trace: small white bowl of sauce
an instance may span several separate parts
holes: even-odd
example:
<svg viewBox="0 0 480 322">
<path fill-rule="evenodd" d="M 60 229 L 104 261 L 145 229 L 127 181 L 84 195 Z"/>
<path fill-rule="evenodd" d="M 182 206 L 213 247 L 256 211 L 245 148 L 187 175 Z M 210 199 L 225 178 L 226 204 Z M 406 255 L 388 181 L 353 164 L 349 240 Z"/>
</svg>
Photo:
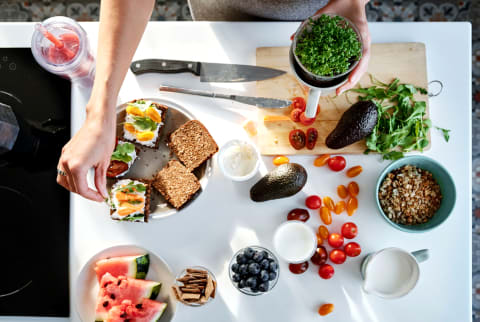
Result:
<svg viewBox="0 0 480 322">
<path fill-rule="evenodd" d="M 234 181 L 245 181 L 250 179 L 258 172 L 260 161 L 260 156 L 258 150 L 250 142 L 235 139 L 228 142 L 221 147 L 218 156 L 218 160 L 219 166 L 224 176 Z"/>
</svg>

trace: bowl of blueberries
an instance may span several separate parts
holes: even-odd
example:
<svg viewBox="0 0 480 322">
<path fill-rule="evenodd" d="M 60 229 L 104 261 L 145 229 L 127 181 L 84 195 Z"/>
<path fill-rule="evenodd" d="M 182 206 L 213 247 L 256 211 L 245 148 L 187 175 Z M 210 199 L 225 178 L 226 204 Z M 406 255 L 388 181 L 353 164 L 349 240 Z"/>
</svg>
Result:
<svg viewBox="0 0 480 322">
<path fill-rule="evenodd" d="M 272 290 L 275 286 L 279 277 L 279 269 L 278 260 L 272 252 L 265 248 L 260 246 L 251 246 L 239 250 L 233 257 L 229 266 L 229 277 L 235 287 L 241 292 L 245 294 L 254 296 L 264 294 Z"/>
</svg>

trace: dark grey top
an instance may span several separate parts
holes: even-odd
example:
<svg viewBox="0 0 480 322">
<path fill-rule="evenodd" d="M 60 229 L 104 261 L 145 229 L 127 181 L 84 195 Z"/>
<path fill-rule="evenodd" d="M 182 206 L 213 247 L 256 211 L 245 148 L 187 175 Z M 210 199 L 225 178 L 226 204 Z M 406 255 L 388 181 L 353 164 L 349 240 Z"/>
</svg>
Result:
<svg viewBox="0 0 480 322">
<path fill-rule="evenodd" d="M 188 0 L 194 20 L 224 21 L 247 20 L 282 20 L 299 21 L 304 20 L 326 5 L 329 0 Z"/>
<path fill-rule="evenodd" d="M 316 11 L 325 6 L 328 2 L 328 0 L 231 0 L 232 6 L 243 12 L 244 12 L 252 16 L 256 16 L 268 19 L 277 20 L 304 20 L 313 15 Z"/>
</svg>

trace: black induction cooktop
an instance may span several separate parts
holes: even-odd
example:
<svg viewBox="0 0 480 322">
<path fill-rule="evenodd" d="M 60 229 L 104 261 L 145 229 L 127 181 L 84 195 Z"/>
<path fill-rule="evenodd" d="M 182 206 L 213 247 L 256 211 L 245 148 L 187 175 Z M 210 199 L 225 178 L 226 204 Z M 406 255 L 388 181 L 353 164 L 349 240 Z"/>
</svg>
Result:
<svg viewBox="0 0 480 322">
<path fill-rule="evenodd" d="M 68 272 L 69 246 L 69 193 L 56 183 L 56 167 L 62 146 L 68 141 L 70 130 L 70 82 L 43 70 L 35 61 L 29 48 L 0 48 L 0 104 L 10 105 L 29 137 L 35 137 L 35 151 L 29 151 L 30 146 L 18 141 L 12 152 L 16 150 L 16 155 L 0 156 L 0 254 L 1 258 L 0 273 L 0 316 L 48 316 L 69 317 L 69 276 Z"/>
</svg>

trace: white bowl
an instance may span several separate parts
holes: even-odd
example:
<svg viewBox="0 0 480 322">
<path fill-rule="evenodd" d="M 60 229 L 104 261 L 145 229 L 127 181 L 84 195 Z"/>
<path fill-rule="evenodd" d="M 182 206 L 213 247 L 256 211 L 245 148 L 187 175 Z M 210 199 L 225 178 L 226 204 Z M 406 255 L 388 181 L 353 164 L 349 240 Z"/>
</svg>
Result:
<svg viewBox="0 0 480 322">
<path fill-rule="evenodd" d="M 258 150 L 252 143 L 241 140 L 235 139 L 229 141 L 222 146 L 218 154 L 218 162 L 220 169 L 224 176 L 234 181 L 245 181 L 251 179 L 258 171 L 260 163 L 260 154 Z M 254 152 L 256 159 L 255 165 L 252 169 L 252 171 L 247 174 L 243 176 L 236 176 L 228 172 L 224 165 L 225 153 L 232 145 L 246 145 L 250 147 Z"/>
<path fill-rule="evenodd" d="M 171 290 L 171 288 L 175 281 L 175 277 L 166 263 L 162 258 L 150 251 L 138 246 L 130 245 L 122 245 L 108 248 L 94 255 L 83 267 L 76 281 L 75 305 L 77 313 L 82 321 L 95 321 L 95 316 L 96 302 L 99 286 L 94 268 L 96 261 L 109 257 L 135 255 L 148 253 L 150 258 L 150 264 L 146 280 L 154 280 L 162 283 L 161 290 L 156 300 L 167 303 L 167 307 L 161 318 L 161 322 L 167 322 L 173 320 L 177 306 L 177 302 Z"/>
</svg>

